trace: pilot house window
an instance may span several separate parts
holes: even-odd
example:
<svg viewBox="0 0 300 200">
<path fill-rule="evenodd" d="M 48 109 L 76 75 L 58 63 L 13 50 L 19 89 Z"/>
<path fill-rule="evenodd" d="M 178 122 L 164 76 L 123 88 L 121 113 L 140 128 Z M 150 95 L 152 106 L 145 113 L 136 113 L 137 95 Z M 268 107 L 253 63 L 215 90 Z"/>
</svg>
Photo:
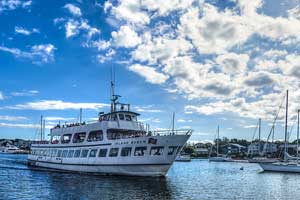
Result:
<svg viewBox="0 0 300 200">
<path fill-rule="evenodd" d="M 102 130 L 99 130 L 95 131 L 91 131 L 89 134 L 87 142 L 88 140 L 88 142 L 101 141 L 103 140 L 103 132 Z"/>
<path fill-rule="evenodd" d="M 85 132 L 81 132 L 79 133 L 75 133 L 73 140 L 73 143 L 81 143 L 85 140 L 86 134 Z"/>
<path fill-rule="evenodd" d="M 61 143 L 65 144 L 70 142 L 71 140 L 72 134 L 65 134 L 62 136 L 62 140 Z"/>
</svg>

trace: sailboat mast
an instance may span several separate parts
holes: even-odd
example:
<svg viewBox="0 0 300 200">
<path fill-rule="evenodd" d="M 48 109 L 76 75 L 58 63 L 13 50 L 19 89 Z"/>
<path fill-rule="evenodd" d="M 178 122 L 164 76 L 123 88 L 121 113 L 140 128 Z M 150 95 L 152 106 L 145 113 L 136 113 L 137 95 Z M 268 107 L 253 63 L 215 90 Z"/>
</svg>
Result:
<svg viewBox="0 0 300 200">
<path fill-rule="evenodd" d="M 217 133 L 217 148 L 216 146 L 217 150 L 216 148 L 217 154 L 218 157 L 219 153 L 219 126 L 218 124 Z"/>
<path fill-rule="evenodd" d="M 80 108 L 80 114 L 79 121 L 81 125 L 82 122 L 82 108 Z"/>
<path fill-rule="evenodd" d="M 172 123 L 172 134 L 174 134 L 175 122 L 175 112 L 173 112 Z"/>
<path fill-rule="evenodd" d="M 284 160 L 286 160 L 287 146 L 287 136 L 288 120 L 288 89 L 286 92 L 286 109 L 285 124 L 285 139 L 284 154 Z"/>
<path fill-rule="evenodd" d="M 297 121 L 298 119 L 297 124 L 297 143 L 296 150 L 297 158 L 298 160 L 298 155 L 299 141 L 299 115 L 300 109 L 298 109 L 297 112 Z"/>
<path fill-rule="evenodd" d="M 259 139 L 258 137 L 260 143 L 261 139 L 261 118 L 259 118 Z"/>
</svg>

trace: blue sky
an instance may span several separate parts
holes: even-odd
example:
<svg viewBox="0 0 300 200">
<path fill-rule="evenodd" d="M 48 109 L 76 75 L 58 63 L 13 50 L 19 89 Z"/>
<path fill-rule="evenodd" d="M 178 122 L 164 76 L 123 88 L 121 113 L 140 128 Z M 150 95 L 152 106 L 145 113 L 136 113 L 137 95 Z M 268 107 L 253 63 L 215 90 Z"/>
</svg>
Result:
<svg viewBox="0 0 300 200">
<path fill-rule="evenodd" d="M 176 128 L 191 128 L 195 130 L 191 141 L 213 140 L 218 123 L 221 128 L 221 136 L 251 139 L 258 117 L 263 119 L 263 137 L 267 137 L 270 125 L 284 95 L 284 90 L 289 89 L 291 94 L 290 111 L 290 127 L 292 127 L 299 104 L 300 57 L 299 52 L 300 13 L 299 0 L 255 0 L 202 1 L 186 0 L 105 1 L 87 0 L 68 1 L 1 0 L 0 8 L 0 138 L 21 138 L 34 139 L 40 114 L 47 117 L 47 127 L 51 127 L 59 121 L 77 121 L 80 107 L 84 108 L 84 120 L 93 120 L 99 111 L 108 111 L 110 78 L 110 68 L 114 65 L 116 72 L 116 91 L 122 96 L 122 101 L 131 103 L 134 110 L 142 113 L 141 120 L 150 124 L 153 129 L 170 128 L 172 112 L 176 112 Z M 276 138 L 283 139 L 282 128 L 283 112 L 281 112 L 276 129 Z"/>
</svg>

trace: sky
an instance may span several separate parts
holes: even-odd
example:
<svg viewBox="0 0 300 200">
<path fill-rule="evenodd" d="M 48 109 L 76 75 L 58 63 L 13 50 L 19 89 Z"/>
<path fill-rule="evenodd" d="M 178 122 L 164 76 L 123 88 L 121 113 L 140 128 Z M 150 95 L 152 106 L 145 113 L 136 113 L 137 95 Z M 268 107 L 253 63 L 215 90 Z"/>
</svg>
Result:
<svg viewBox="0 0 300 200">
<path fill-rule="evenodd" d="M 132 110 L 141 113 L 140 120 L 149 124 L 152 129 L 171 129 L 172 113 L 176 113 L 176 129 L 193 129 L 192 142 L 213 140 L 219 124 L 221 137 L 252 139 L 258 119 L 262 118 L 262 137 L 267 138 L 276 114 L 280 109 L 275 128 L 275 139 L 283 139 L 284 108 L 279 109 L 284 103 L 285 91 L 289 89 L 289 129 L 291 139 L 295 137 L 297 111 L 300 107 L 300 51 L 300 0 L 294 0 L 132 0 L 124 1 L 110 0 L 106 1 L 94 0 L 0 0 L 0 138 L 14 138 L 33 139 L 37 138 L 38 125 L 41 114 L 45 117 L 47 130 L 59 122 L 77 122 L 79 117 L 79 109 L 83 107 L 83 117 L 85 121 L 95 120 L 101 111 L 109 111 L 111 68 L 115 68 L 116 80 L 116 93 L 122 95 L 121 102 L 132 104 Z"/>
</svg>

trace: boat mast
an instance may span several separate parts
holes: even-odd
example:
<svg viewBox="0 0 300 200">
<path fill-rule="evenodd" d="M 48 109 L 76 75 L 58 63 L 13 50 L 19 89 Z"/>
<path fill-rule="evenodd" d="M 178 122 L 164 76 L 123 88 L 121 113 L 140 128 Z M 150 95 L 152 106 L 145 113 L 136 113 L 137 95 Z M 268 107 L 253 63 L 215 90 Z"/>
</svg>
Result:
<svg viewBox="0 0 300 200">
<path fill-rule="evenodd" d="M 81 125 L 82 122 L 82 108 L 80 108 L 80 112 L 79 121 Z"/>
<path fill-rule="evenodd" d="M 286 161 L 287 145 L 287 130 L 288 126 L 287 128 L 288 124 L 287 125 L 288 121 L 288 89 L 286 92 L 286 109 L 285 124 L 285 138 L 284 153 L 284 160 Z"/>
<path fill-rule="evenodd" d="M 217 154 L 218 157 L 219 153 L 219 126 L 218 124 L 217 133 L 217 148 L 216 146 L 217 150 L 216 148 Z"/>
<path fill-rule="evenodd" d="M 175 122 L 175 112 L 173 112 L 172 123 L 172 134 L 174 134 Z"/>
<path fill-rule="evenodd" d="M 297 120 L 298 118 L 297 125 L 297 145 L 296 149 L 297 161 L 298 159 L 298 155 L 299 141 L 299 115 L 300 109 L 298 109 L 297 112 Z"/>
<path fill-rule="evenodd" d="M 261 118 L 259 118 L 258 127 L 259 131 L 258 138 L 259 150 L 259 154 L 261 154 Z"/>
</svg>

